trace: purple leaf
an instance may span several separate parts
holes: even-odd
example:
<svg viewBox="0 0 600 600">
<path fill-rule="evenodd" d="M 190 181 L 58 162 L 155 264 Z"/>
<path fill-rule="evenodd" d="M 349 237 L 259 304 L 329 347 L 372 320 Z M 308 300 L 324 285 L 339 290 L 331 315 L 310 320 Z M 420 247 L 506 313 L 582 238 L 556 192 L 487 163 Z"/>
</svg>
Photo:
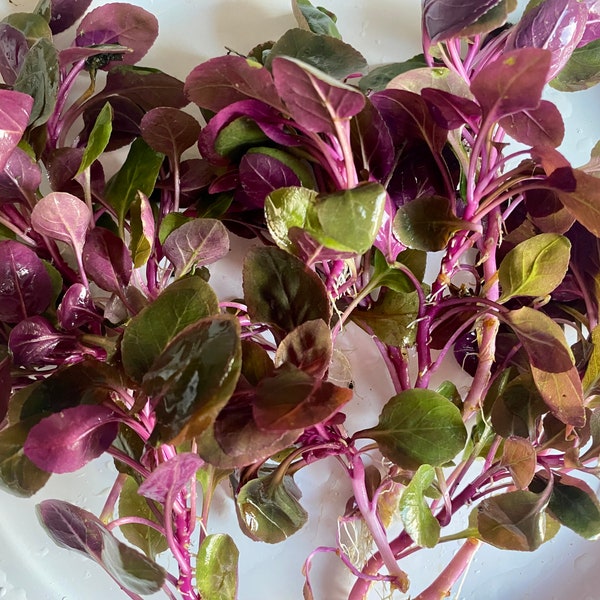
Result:
<svg viewBox="0 0 600 600">
<path fill-rule="evenodd" d="M 3 170 L 10 156 L 20 141 L 27 126 L 33 105 L 33 98 L 27 94 L 11 90 L 4 89 L 0 89 L 0 171 Z"/>
<path fill-rule="evenodd" d="M 368 99 L 364 107 L 351 122 L 351 138 L 356 164 L 361 166 L 363 171 L 382 183 L 386 181 L 394 166 L 394 145 L 388 127 L 377 109 Z"/>
<path fill-rule="evenodd" d="M 86 59 L 106 53 L 117 54 L 131 53 L 131 49 L 115 44 L 106 44 L 90 48 L 73 46 L 60 51 L 58 57 L 61 68 L 65 69 L 74 63 L 78 62 L 81 60 Z"/>
<path fill-rule="evenodd" d="M 41 170 L 37 163 L 21 148 L 17 147 L 10 155 L 2 173 L 0 171 L 0 203 L 8 201 L 19 201 L 31 199 L 41 183 Z"/>
<path fill-rule="evenodd" d="M 51 0 L 51 16 L 49 24 L 54 35 L 66 30 L 74 24 L 79 19 L 84 15 L 92 0 Z"/>
<path fill-rule="evenodd" d="M 0 350 L 0 424 L 2 424 L 8 412 L 10 398 L 11 398 L 12 387 L 11 368 L 11 361 L 5 349 Z"/>
<path fill-rule="evenodd" d="M 303 127 L 314 132 L 336 134 L 336 122 L 347 120 L 359 113 L 365 105 L 365 97 L 361 92 L 330 77 L 314 68 L 295 59 L 278 56 L 273 61 L 272 66 L 275 85 L 289 112 L 294 120 Z"/>
<path fill-rule="evenodd" d="M 478 101 L 486 117 L 496 120 L 500 118 L 519 111 L 537 108 L 540 103 L 542 92 L 546 82 L 552 56 L 550 51 L 536 48 L 524 48 L 505 53 L 498 59 L 486 65 L 473 79 L 471 85 L 471 90 Z"/>
<path fill-rule="evenodd" d="M 7 85 L 13 85 L 16 80 L 23 63 L 26 54 L 29 49 L 26 38 L 23 32 L 4 22 L 0 24 L 0 74 Z"/>
<path fill-rule="evenodd" d="M 258 152 L 248 152 L 243 156 L 239 166 L 239 173 L 240 183 L 252 208 L 263 208 L 265 197 L 274 190 L 284 187 L 295 186 L 301 186 L 301 180 L 291 168 L 272 156 Z"/>
<path fill-rule="evenodd" d="M 574 49 L 578 46 L 586 28 L 587 16 L 587 10 L 585 4 L 576 0 L 545 0 L 527 11 L 513 29 L 507 39 L 506 46 L 506 51 L 529 47 L 545 49 L 551 51 L 551 60 L 547 80 L 551 79 L 556 76 L 569 59 Z"/>
<path fill-rule="evenodd" d="M 146 113 L 142 119 L 140 126 L 142 136 L 149 146 L 155 150 L 167 155 L 171 159 L 178 160 L 185 150 L 197 142 L 201 127 L 194 117 L 178 109 L 170 107 L 157 107 Z"/>
<path fill-rule="evenodd" d="M 563 141 L 565 130 L 564 123 L 560 112 L 554 104 L 546 100 L 542 100 L 537 108 L 514 113 L 501 119 L 499 123 L 512 138 L 521 143 L 531 146 L 545 146 L 558 147 Z"/>
<path fill-rule="evenodd" d="M 143 496 L 161 503 L 165 503 L 168 497 L 175 498 L 176 495 L 186 487 L 191 480 L 195 481 L 195 475 L 199 468 L 203 467 L 204 461 L 197 455 L 189 452 L 175 455 L 167 461 L 160 464 L 145 480 L 138 488 L 138 493 Z"/>
<path fill-rule="evenodd" d="M 424 0 L 422 11 L 423 26 L 432 43 L 436 43 L 457 36 L 463 30 L 473 24 L 503 0 Z"/>
<path fill-rule="evenodd" d="M 69 193 L 61 192 L 53 192 L 38 201 L 31 214 L 31 221 L 33 229 L 39 233 L 53 239 L 60 240 L 68 244 L 75 250 L 76 254 L 80 255 L 85 242 L 86 234 L 92 219 L 92 214 L 86 203 Z"/>
<path fill-rule="evenodd" d="M 444 90 L 429 88 L 424 88 L 421 93 L 428 106 L 429 110 L 435 121 L 440 127 L 450 130 L 475 122 L 481 117 L 481 108 L 474 102 L 470 99 L 455 95 Z"/>
<path fill-rule="evenodd" d="M 229 237 L 227 231 L 222 223 L 216 219 L 200 218 L 185 223 L 169 234 L 163 245 L 164 255 L 174 264 L 176 271 L 176 277 L 179 277 L 196 267 L 212 264 L 229 253 Z"/>
<path fill-rule="evenodd" d="M 281 103 L 271 75 L 267 69 L 257 63 L 235 55 L 229 55 L 211 59 L 196 67 L 188 76 L 185 82 L 185 92 L 189 99 L 200 107 L 216 112 L 240 100 L 255 99 L 277 108 L 281 108 Z"/>
<path fill-rule="evenodd" d="M 84 151 L 84 147 L 78 148 L 74 148 L 65 147 L 56 149 L 49 153 L 45 163 L 51 187 L 54 191 L 67 192 L 74 195 L 83 197 L 83 191 L 81 186 L 74 178 L 81 164 Z M 91 167 L 91 180 L 92 192 L 98 194 L 101 198 L 104 193 L 105 180 L 103 168 L 100 161 L 95 161 Z"/>
<path fill-rule="evenodd" d="M 441 152 L 447 140 L 447 131 L 436 124 L 431 115 L 426 102 L 420 95 L 406 90 L 391 89 L 373 94 L 370 99 L 381 114 L 385 122 L 397 148 L 404 148 L 408 141 L 411 145 L 417 143 L 421 140 L 425 141 L 432 152 Z"/>
<path fill-rule="evenodd" d="M 577 47 L 581 47 L 600 38 L 600 6 L 596 0 L 583 0 L 582 4 L 586 5 L 588 14 L 585 29 L 581 39 Z"/>
<path fill-rule="evenodd" d="M 96 227 L 89 232 L 85 241 L 82 254 L 83 264 L 86 272 L 98 286 L 105 290 L 119 294 L 127 287 L 132 274 L 132 258 L 129 250 L 122 240 L 108 229 Z"/>
<path fill-rule="evenodd" d="M 80 46 L 94 46 L 108 43 L 121 45 L 130 48 L 132 52 L 123 55 L 123 63 L 128 64 L 136 64 L 148 51 L 158 36 L 158 21 L 154 15 L 142 8 L 126 3 L 115 2 L 99 6 L 84 17 L 77 29 L 76 44 Z"/>
<path fill-rule="evenodd" d="M 37 505 L 38 516 L 43 526 L 57 545 L 61 547 L 78 551 L 96 562 L 123 588 L 135 594 L 151 594 L 160 590 L 165 580 L 165 570 L 136 550 L 118 540 L 99 519 L 89 512 L 67 502 L 59 500 L 45 500 Z"/>
<path fill-rule="evenodd" d="M 102 319 L 95 307 L 89 290 L 82 283 L 75 283 L 67 289 L 57 310 L 57 316 L 60 326 L 66 330 L 73 330 L 90 323 L 97 322 Z"/>
<path fill-rule="evenodd" d="M 0 242 L 0 320 L 9 323 L 15 323 L 29 316 L 42 313 L 48 306 L 53 296 L 51 279 L 41 259 L 29 248 L 15 241 L 10 240 Z"/>
<path fill-rule="evenodd" d="M 67 355 L 72 354 L 69 350 L 76 349 L 76 341 L 74 337 L 61 334 L 44 318 L 38 315 L 21 321 L 10 331 L 8 345 L 16 366 L 37 367 L 46 365 L 57 364 L 63 361 L 65 357 L 64 353 L 56 353 L 55 351 L 60 344 L 65 342 L 72 347 L 67 350 Z"/>
<path fill-rule="evenodd" d="M 60 411 L 43 419 L 31 429 L 24 447 L 24 453 L 35 465 L 44 470 L 55 473 L 67 473 L 76 471 L 92 460 L 102 455 L 110 446 L 118 434 L 119 424 L 118 418 L 112 409 L 103 406 L 83 404 Z"/>
<path fill-rule="evenodd" d="M 242 100 L 223 109 L 212 118 L 207 125 L 201 130 L 198 142 L 199 149 L 203 157 L 213 164 L 228 164 L 228 160 L 223 158 L 214 148 L 216 139 L 223 128 L 239 117 L 247 117 L 253 120 L 269 138 L 278 144 L 286 146 L 295 146 L 300 145 L 299 137 L 284 131 L 290 123 L 281 117 L 280 113 L 271 107 L 257 100 Z"/>
</svg>

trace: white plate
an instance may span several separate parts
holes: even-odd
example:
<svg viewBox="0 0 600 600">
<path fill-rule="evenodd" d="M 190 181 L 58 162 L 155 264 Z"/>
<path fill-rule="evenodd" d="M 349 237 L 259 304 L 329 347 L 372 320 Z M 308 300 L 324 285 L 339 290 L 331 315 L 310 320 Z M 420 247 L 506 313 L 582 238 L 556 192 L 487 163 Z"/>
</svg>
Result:
<svg viewBox="0 0 600 600">
<path fill-rule="evenodd" d="M 101 458 L 77 474 L 52 477 L 46 488 L 28 501 L 0 494 L 0 600 L 115 600 L 125 597 L 98 566 L 83 557 L 55 546 L 38 524 L 33 506 L 44 498 L 62 498 L 98 513 L 112 482 L 111 462 Z M 160 68 L 181 78 L 203 60 L 223 53 L 225 46 L 242 52 L 265 40 L 275 39 L 294 24 L 289 0 L 131 0 L 156 14 L 160 22 L 160 39 L 141 64 Z M 240 600 L 299 600 L 302 596 L 302 563 L 314 546 L 333 544 L 337 517 L 343 510 L 349 491 L 333 460 L 302 470 L 297 479 L 310 515 L 306 528 L 285 542 L 275 546 L 253 543 L 239 534 L 236 518 L 225 488 L 220 490 L 210 524 L 212 532 L 226 531 L 235 536 L 240 549 Z M 563 600 L 598 600 L 600 596 L 600 545 L 584 541 L 563 528 L 557 537 L 533 554 L 500 551 L 486 546 L 477 554 L 457 600 Z M 338 17 L 338 25 L 346 41 L 365 54 L 370 64 L 407 59 L 420 51 L 420 1 L 414 0 L 322 0 Z M 569 127 L 562 150 L 576 166 L 584 163 L 600 134 L 597 110 L 600 92 L 594 89 L 569 96 L 549 90 L 546 97 L 558 103 Z M 358 335 L 343 341 L 356 366 L 356 395 L 352 417 L 354 423 L 373 424 L 380 407 L 394 392 L 385 378 L 371 376 L 382 368 L 368 338 Z M 345 600 L 350 579 L 338 560 L 326 554 L 316 559 L 312 573 L 317 588 L 316 600 Z M 411 575 L 415 592 L 429 583 L 431 577 L 442 569 L 457 547 L 451 544 L 437 550 L 421 552 L 403 564 Z M 0 17 L 16 10 L 31 10 L 38 0 L 0 0 Z M 218 275 L 221 284 L 230 283 L 227 273 Z M 65 44 L 71 41 L 62 35 Z"/>
</svg>

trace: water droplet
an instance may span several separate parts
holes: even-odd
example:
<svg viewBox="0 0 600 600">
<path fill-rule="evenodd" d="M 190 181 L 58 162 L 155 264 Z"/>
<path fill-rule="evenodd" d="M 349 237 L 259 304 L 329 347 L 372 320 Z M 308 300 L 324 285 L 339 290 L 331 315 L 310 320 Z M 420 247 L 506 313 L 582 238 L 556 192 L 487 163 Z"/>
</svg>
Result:
<svg viewBox="0 0 600 600">
<path fill-rule="evenodd" d="M 574 563 L 574 567 L 576 571 L 580 573 L 585 574 L 589 573 L 596 568 L 596 561 L 594 556 L 590 554 L 582 554 L 575 559 Z"/>
</svg>

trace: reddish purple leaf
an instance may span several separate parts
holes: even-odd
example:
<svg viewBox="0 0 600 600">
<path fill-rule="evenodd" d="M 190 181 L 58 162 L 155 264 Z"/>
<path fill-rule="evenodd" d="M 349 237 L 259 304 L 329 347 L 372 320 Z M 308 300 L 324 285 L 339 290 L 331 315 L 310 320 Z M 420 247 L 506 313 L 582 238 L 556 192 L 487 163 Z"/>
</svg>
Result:
<svg viewBox="0 0 600 600">
<path fill-rule="evenodd" d="M 506 51 L 529 47 L 546 49 L 551 52 L 551 61 L 547 79 L 552 79 L 562 69 L 581 40 L 586 28 L 588 10 L 584 3 L 574 0 L 545 0 L 527 11 L 512 30 L 506 42 Z"/>
<path fill-rule="evenodd" d="M 41 169 L 35 160 L 21 148 L 17 147 L 10 155 L 2 173 L 0 171 L 0 203 L 8 201 L 21 201 L 35 197 L 34 195 L 41 183 Z"/>
<path fill-rule="evenodd" d="M 59 63 L 62 68 L 66 68 L 79 61 L 85 59 L 105 53 L 120 54 L 131 53 L 131 49 L 119 45 L 111 44 L 107 44 L 90 48 L 73 46 L 60 51 L 58 55 L 59 59 Z"/>
<path fill-rule="evenodd" d="M 288 111 L 297 123 L 310 131 L 322 133 L 336 134 L 336 122 L 347 120 L 359 113 L 365 105 L 365 97 L 361 92 L 330 77 L 314 68 L 295 59 L 278 56 L 272 61 L 273 76 L 276 88 L 286 105 Z"/>
<path fill-rule="evenodd" d="M 116 2 L 99 6 L 84 17 L 77 29 L 76 44 L 80 46 L 95 46 L 108 43 L 121 45 L 130 48 L 132 52 L 123 55 L 123 63 L 128 64 L 136 64 L 148 51 L 158 36 L 158 21 L 153 14 L 140 7 L 125 3 Z"/>
<path fill-rule="evenodd" d="M 436 123 L 441 127 L 450 130 L 463 126 L 465 124 L 476 122 L 481 116 L 481 108 L 474 102 L 470 99 L 455 95 L 444 90 L 429 88 L 425 88 L 421 92 Z"/>
<path fill-rule="evenodd" d="M 40 316 L 35 316 L 19 322 L 10 332 L 8 344 L 15 365 L 31 368 L 61 363 L 65 358 L 65 352 L 56 352 L 57 347 L 65 342 L 68 346 L 65 350 L 67 356 L 71 354 L 70 350 L 76 350 L 76 339 L 72 336 L 68 336 L 59 332 L 44 318 Z"/>
<path fill-rule="evenodd" d="M 63 410 L 46 417 L 31 429 L 24 447 L 24 453 L 35 465 L 44 470 L 55 473 L 66 473 L 76 471 L 92 460 L 102 455 L 110 446 L 118 434 L 119 425 L 118 418 L 112 409 L 103 406 L 85 404 Z"/>
<path fill-rule="evenodd" d="M 53 34 L 59 33 L 69 28 L 79 19 L 83 16 L 90 5 L 92 0 L 51 0 L 51 11 L 50 26 Z"/>
<path fill-rule="evenodd" d="M 457 36 L 463 30 L 473 24 L 503 0 L 424 0 L 422 12 L 423 26 L 432 43 L 436 43 Z"/>
<path fill-rule="evenodd" d="M 521 143 L 531 146 L 545 146 L 558 147 L 563 141 L 565 130 L 564 123 L 560 112 L 554 104 L 546 100 L 542 100 L 537 108 L 514 113 L 502 119 L 498 122 L 512 138 Z"/>
<path fill-rule="evenodd" d="M 11 361 L 5 350 L 0 353 L 0 423 L 3 422 L 7 414 L 12 390 Z"/>
<path fill-rule="evenodd" d="M 127 287 L 132 274 L 132 259 L 130 251 L 121 239 L 109 230 L 102 228 L 95 228 L 88 233 L 82 253 L 83 263 L 86 272 L 98 286 L 105 290 L 119 294 Z"/>
<path fill-rule="evenodd" d="M 264 201 L 267 195 L 273 191 L 282 187 L 301 186 L 301 180 L 291 168 L 272 156 L 258 152 L 248 152 L 243 156 L 239 166 L 239 175 L 240 183 L 252 208 L 264 208 Z"/>
<path fill-rule="evenodd" d="M 187 486 L 190 481 L 194 482 L 196 473 L 199 468 L 203 466 L 204 462 L 198 455 L 189 452 L 176 455 L 159 465 L 145 480 L 138 488 L 138 493 L 145 497 L 156 501 L 160 503 L 165 503 L 169 495 L 173 498 L 182 490 Z"/>
<path fill-rule="evenodd" d="M 0 89 L 0 171 L 3 170 L 10 156 L 20 141 L 28 124 L 31 111 L 33 104 L 33 98 L 27 94 L 11 90 L 4 89 Z"/>
<path fill-rule="evenodd" d="M 552 56 L 550 51 L 536 48 L 523 48 L 505 53 L 498 59 L 485 66 L 473 79 L 471 85 L 471 90 L 482 108 L 485 117 L 496 120 L 513 113 L 537 108 L 540 103 L 542 92 L 546 82 Z"/>
<path fill-rule="evenodd" d="M 93 322 L 97 322 L 102 319 L 95 307 L 89 290 L 82 283 L 75 283 L 67 289 L 57 310 L 57 317 L 61 327 L 66 330 L 72 330 Z"/>
<path fill-rule="evenodd" d="M 579 42 L 578 47 L 581 47 L 600 38 L 600 6 L 596 0 L 584 0 L 583 4 L 586 5 L 588 14 L 584 32 Z"/>
<path fill-rule="evenodd" d="M 190 100 L 202 108 L 216 112 L 240 100 L 255 99 L 277 108 L 281 108 L 281 103 L 271 75 L 267 69 L 257 63 L 235 55 L 229 55 L 211 59 L 194 68 L 185 81 L 185 92 Z"/>
<path fill-rule="evenodd" d="M 67 502 L 59 500 L 43 500 L 37 507 L 38 515 L 42 525 L 58 546 L 80 552 L 97 563 L 125 590 L 129 590 L 137 599 L 139 594 L 145 595 L 160 591 L 166 577 L 164 569 L 136 550 L 117 539 L 100 520 L 91 513 Z"/>
<path fill-rule="evenodd" d="M 53 239 L 60 240 L 68 244 L 75 250 L 76 254 L 80 255 L 85 242 L 86 234 L 92 219 L 91 211 L 83 201 L 69 193 L 61 192 L 53 192 L 38 201 L 31 214 L 31 221 L 33 229 L 39 233 Z"/>
<path fill-rule="evenodd" d="M 168 107 L 158 107 L 147 112 L 141 120 L 140 127 L 142 136 L 149 146 L 173 159 L 178 160 L 183 152 L 197 142 L 201 127 L 194 117 L 176 108 Z"/>
<path fill-rule="evenodd" d="M 0 74 L 7 85 L 13 85 L 17 78 L 26 54 L 29 49 L 26 38 L 24 33 L 7 23 L 0 23 Z"/>
<path fill-rule="evenodd" d="M 172 262 L 176 269 L 176 276 L 178 277 L 190 271 L 194 267 L 212 264 L 229 253 L 229 237 L 227 231 L 222 223 L 215 219 L 199 218 L 185 223 L 169 234 L 163 245 L 163 250 L 166 257 Z"/>
<path fill-rule="evenodd" d="M 0 320 L 9 323 L 15 323 L 29 316 L 42 313 L 48 306 L 52 298 L 52 282 L 42 261 L 31 249 L 15 241 L 10 240 L 0 242 Z"/>
</svg>

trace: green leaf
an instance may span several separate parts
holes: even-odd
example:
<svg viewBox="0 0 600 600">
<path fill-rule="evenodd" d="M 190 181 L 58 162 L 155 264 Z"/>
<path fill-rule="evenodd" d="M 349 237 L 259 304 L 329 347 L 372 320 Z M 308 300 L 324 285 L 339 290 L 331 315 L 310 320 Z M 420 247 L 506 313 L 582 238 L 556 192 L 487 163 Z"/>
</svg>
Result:
<svg viewBox="0 0 600 600">
<path fill-rule="evenodd" d="M 52 32 L 47 20 L 39 14 L 23 12 L 16 12 L 9 15 L 2 20 L 3 23 L 6 23 L 23 33 L 30 48 L 36 44 L 41 39 L 52 40 Z"/>
<path fill-rule="evenodd" d="M 504 441 L 501 464 L 509 469 L 516 486 L 520 489 L 526 489 L 533 479 L 537 465 L 537 458 L 536 451 L 532 443 L 527 439 L 520 437 L 512 436 Z"/>
<path fill-rule="evenodd" d="M 586 539 L 595 540 L 600 537 L 600 503 L 596 494 L 591 487 L 581 480 L 568 476 L 563 476 L 555 480 L 549 504 L 549 511 L 559 522 Z"/>
<path fill-rule="evenodd" d="M 272 475 L 268 475 L 251 480 L 240 489 L 236 499 L 236 506 L 239 524 L 243 533 L 254 540 L 269 543 L 277 543 L 283 541 L 303 527 L 309 517 L 298 501 L 294 482 L 290 476 L 286 476 L 280 481 Z"/>
<path fill-rule="evenodd" d="M 399 63 L 391 63 L 376 67 L 360 79 L 359 86 L 364 93 L 380 91 L 386 89 L 388 83 L 397 76 L 404 73 L 419 68 L 427 67 L 424 57 L 421 53 L 406 61 Z"/>
<path fill-rule="evenodd" d="M 218 313 L 218 300 L 210 285 L 197 275 L 176 281 L 168 286 L 156 299 L 153 303 L 138 313 L 129 323 L 124 333 L 121 345 L 122 362 L 125 372 L 135 381 L 140 382 L 155 360 L 174 337 L 185 328 L 203 318 Z"/>
<path fill-rule="evenodd" d="M 177 445 L 200 434 L 212 424 L 233 393 L 241 370 L 241 345 L 239 320 L 227 314 L 202 319 L 190 325 L 173 338 L 154 362 L 143 378 L 142 386 L 145 393 L 159 399 L 156 407 L 157 423 L 152 436 L 153 442 L 166 442 Z"/>
<path fill-rule="evenodd" d="M 561 91 L 577 91 L 589 88 L 600 82 L 600 40 L 595 40 L 587 44 L 574 50 L 569 59 L 554 79 L 550 81 L 550 86 Z"/>
<path fill-rule="evenodd" d="M 162 245 L 170 233 L 185 223 L 192 219 L 182 213 L 168 213 L 162 220 L 159 227 L 159 240 Z"/>
<path fill-rule="evenodd" d="M 240 154 L 248 147 L 267 142 L 268 138 L 254 120 L 247 117 L 239 117 L 221 129 L 214 143 L 214 150 L 220 155 L 224 157 L 232 157 Z"/>
<path fill-rule="evenodd" d="M 125 524 L 119 528 L 128 541 L 140 549 L 153 561 L 157 555 L 167 550 L 168 546 L 166 538 L 158 531 L 152 527 L 140 524 Z M 131 477 L 127 477 L 124 484 L 119 497 L 118 507 L 119 517 L 137 516 L 156 522 L 155 514 L 150 508 L 146 499 L 138 493 L 138 483 Z"/>
<path fill-rule="evenodd" d="M 376 282 L 377 286 L 387 287 L 397 292 L 409 293 L 415 290 L 412 280 L 396 265 L 389 265 L 386 260 L 385 256 L 377 249 L 375 249 L 373 259 L 373 274 L 370 282 Z M 410 270 L 418 281 L 423 281 L 424 277 L 427 258 L 426 252 L 408 249 L 402 252 L 397 256 L 396 261 Z"/>
<path fill-rule="evenodd" d="M 464 448 L 467 440 L 467 434 L 459 409 L 447 398 L 433 391 L 421 388 L 406 390 L 391 398 L 382 410 L 377 426 L 357 433 L 355 437 L 375 439 L 381 452 L 385 457 L 404 469 L 415 470 L 421 465 L 441 466 L 450 461 Z"/>
<path fill-rule="evenodd" d="M 88 169 L 96 159 L 100 157 L 108 145 L 112 131 L 112 121 L 113 113 L 111 105 L 107 102 L 102 108 L 97 117 L 84 150 L 79 169 L 75 175 L 78 175 Z"/>
<path fill-rule="evenodd" d="M 520 490 L 502 494 L 483 500 L 477 508 L 477 526 L 482 539 L 489 544 L 502 549 L 522 551 L 535 551 L 546 539 L 546 516 L 545 511 L 548 505 L 549 497 L 548 492 L 539 494 L 525 490 Z"/>
<path fill-rule="evenodd" d="M 29 120 L 29 125 L 33 127 L 43 124 L 54 110 L 59 84 L 59 67 L 57 50 L 49 39 L 42 37 L 33 45 L 27 53 L 13 87 L 14 90 L 28 94 L 33 97 L 34 101 Z"/>
<path fill-rule="evenodd" d="M 302 323 L 316 319 L 321 319 L 328 323 L 331 315 L 331 309 L 325 287 L 320 278 L 300 260 L 278 248 L 270 247 L 257 247 L 249 251 L 244 262 L 243 271 L 243 283 L 244 297 L 248 306 L 248 313 L 253 321 L 274 324 L 289 333 Z"/>
<path fill-rule="evenodd" d="M 23 447 L 30 429 L 39 421 L 39 417 L 35 417 L 14 424 L 0 431 L 0 487 L 14 495 L 22 497 L 29 497 L 33 495 L 43 487 L 50 477 L 51 473 L 41 470 L 31 462 L 23 452 Z"/>
<path fill-rule="evenodd" d="M 366 326 L 384 343 L 392 346 L 403 347 L 414 346 L 416 334 L 416 320 L 419 308 L 419 297 L 416 290 L 408 293 L 396 292 L 390 288 L 381 293 L 376 303 L 369 309 L 357 309 L 352 312 L 351 317 L 353 321 L 362 326 Z"/>
<path fill-rule="evenodd" d="M 226 534 L 213 534 L 207 536 L 203 541 L 198 552 L 196 564 L 196 578 L 198 590 L 203 600 L 236 600 L 238 591 L 238 564 L 239 552 L 232 538 Z"/>
<path fill-rule="evenodd" d="M 328 11 L 320 7 L 314 7 L 309 0 L 293 0 L 292 7 L 295 18 L 300 28 L 307 30 L 320 35 L 327 35 L 335 38 L 342 39 L 334 19 Z"/>
<path fill-rule="evenodd" d="M 425 464 L 420 466 L 403 492 L 399 502 L 400 515 L 406 532 L 417 546 L 432 548 L 438 543 L 440 533 L 440 525 L 438 521 L 433 515 L 430 508 L 425 499 L 424 493 L 435 479 L 435 470 L 429 465 Z"/>
<path fill-rule="evenodd" d="M 281 248 L 289 252 L 294 252 L 294 245 L 289 236 L 289 230 L 295 227 L 305 229 L 307 211 L 312 202 L 317 198 L 317 192 L 303 187 L 285 187 L 274 191 L 265 198 L 265 215 L 268 228 L 276 244 Z"/>
<path fill-rule="evenodd" d="M 317 196 L 314 202 L 309 205 L 307 216 L 307 230 L 313 238 L 326 247 L 334 250 L 363 254 L 370 249 L 380 228 L 385 210 L 386 191 L 380 183 L 367 183 L 352 189 L 339 191 L 331 194 Z"/>
<path fill-rule="evenodd" d="M 146 264 L 152 252 L 154 245 L 155 223 L 153 211 L 147 197 L 143 193 L 138 193 L 137 197 L 130 206 L 130 233 L 131 237 L 129 247 L 132 257 L 134 267 L 139 268 Z"/>
<path fill-rule="evenodd" d="M 460 219 L 453 214 L 448 200 L 440 196 L 421 196 L 399 207 L 393 222 L 393 230 L 400 241 L 409 248 L 426 251 L 439 251 L 445 248 L 452 234 L 461 230 L 473 230 L 475 225 Z"/>
<path fill-rule="evenodd" d="M 600 326 L 596 326 L 591 333 L 591 341 L 593 345 L 593 349 L 586 368 L 583 383 L 584 396 L 587 397 L 593 394 L 600 392 Z"/>
<path fill-rule="evenodd" d="M 131 205 L 136 199 L 139 191 L 149 197 L 153 191 L 164 156 L 151 149 L 141 137 L 132 143 L 125 161 L 122 167 L 107 183 L 105 197 L 107 202 L 115 209 L 118 219 L 120 231 L 123 230 L 125 216 Z"/>
<path fill-rule="evenodd" d="M 563 281 L 569 265 L 571 244 L 567 238 L 561 235 L 550 233 L 543 233 L 523 241 L 507 253 L 500 265 L 498 274 L 502 293 L 499 301 L 504 302 L 516 296 L 531 296 L 536 297 L 548 295 Z"/>
<path fill-rule="evenodd" d="M 360 53 L 347 43 L 328 35 L 320 35 L 303 29 L 295 28 L 287 31 L 272 47 L 265 62 L 266 68 L 271 69 L 273 59 L 278 56 L 283 56 L 296 59 L 315 68 L 325 74 L 339 80 L 344 80 L 347 76 L 358 73 L 365 73 L 367 69 L 367 61 Z"/>
</svg>

